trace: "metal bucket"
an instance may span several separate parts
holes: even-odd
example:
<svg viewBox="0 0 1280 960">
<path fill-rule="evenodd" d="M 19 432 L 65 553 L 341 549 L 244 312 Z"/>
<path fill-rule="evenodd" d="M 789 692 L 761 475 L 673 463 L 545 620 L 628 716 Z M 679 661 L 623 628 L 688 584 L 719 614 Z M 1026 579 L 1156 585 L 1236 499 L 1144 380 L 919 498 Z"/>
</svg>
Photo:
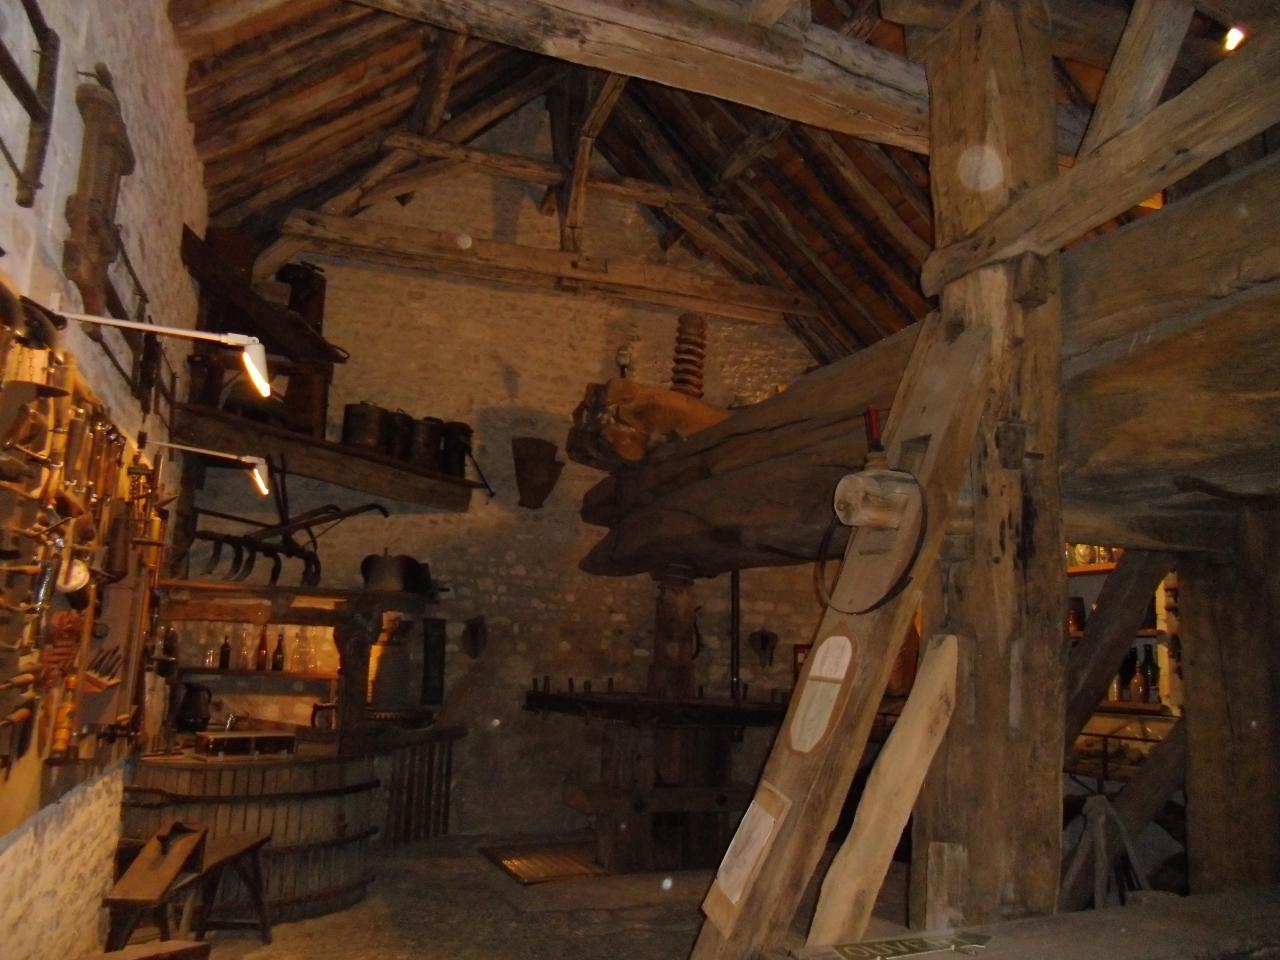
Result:
<svg viewBox="0 0 1280 960">
<path fill-rule="evenodd" d="M 388 429 L 388 412 L 382 408 L 367 402 L 345 405 L 344 411 L 341 441 L 343 445 L 384 453 L 387 445 Z"/>
</svg>

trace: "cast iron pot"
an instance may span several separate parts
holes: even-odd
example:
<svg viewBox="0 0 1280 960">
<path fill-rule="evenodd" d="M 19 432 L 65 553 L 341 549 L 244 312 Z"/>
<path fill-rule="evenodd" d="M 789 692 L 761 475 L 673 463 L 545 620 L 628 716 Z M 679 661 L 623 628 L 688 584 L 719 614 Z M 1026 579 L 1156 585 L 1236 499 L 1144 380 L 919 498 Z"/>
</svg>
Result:
<svg viewBox="0 0 1280 960">
<path fill-rule="evenodd" d="M 367 555 L 360 565 L 365 588 L 371 590 L 395 592 L 404 592 L 425 594 L 431 591 L 430 566 L 406 555 L 384 555 Z"/>
</svg>

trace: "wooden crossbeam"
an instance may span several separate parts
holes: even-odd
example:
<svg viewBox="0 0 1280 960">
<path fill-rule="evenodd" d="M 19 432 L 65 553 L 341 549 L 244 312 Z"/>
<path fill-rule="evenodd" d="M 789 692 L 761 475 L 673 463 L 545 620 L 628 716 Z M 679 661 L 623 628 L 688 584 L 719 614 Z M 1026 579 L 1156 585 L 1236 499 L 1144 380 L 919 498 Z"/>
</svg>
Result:
<svg viewBox="0 0 1280 960">
<path fill-rule="evenodd" d="M 921 279 L 924 292 L 934 294 L 946 283 L 985 264 L 1006 260 L 1027 252 L 1047 255 L 1190 173 L 1220 154 L 1280 122 L 1280 35 L 1279 31 L 1257 37 L 1182 93 L 1099 146 L 1060 177 L 1025 192 L 972 234 L 934 251 L 925 264 Z"/>
<path fill-rule="evenodd" d="M 382 145 L 389 151 L 404 150 L 430 160 L 454 160 L 487 175 L 506 178 L 541 186 L 558 186 L 565 181 L 564 173 L 556 164 L 519 155 L 483 150 L 436 138 L 397 133 L 385 137 Z M 613 178 L 588 178 L 587 188 L 613 198 L 658 208 L 673 205 L 699 211 L 712 211 L 719 206 L 697 191 L 629 177 Z M 400 188 L 394 177 L 365 194 L 365 201 L 371 203 L 397 192 Z"/>
<path fill-rule="evenodd" d="M 297 211 L 282 226 L 282 238 L 313 254 L 385 263 L 397 266 L 545 288 L 568 282 L 583 290 L 631 301 L 661 304 L 735 319 L 767 323 L 780 321 L 783 315 L 813 315 L 817 308 L 803 296 L 767 286 L 738 283 L 626 258 L 586 257 L 576 253 L 529 247 L 458 235 L 363 219 L 350 219 Z"/>
<path fill-rule="evenodd" d="M 1132 9 L 1114 59 L 1107 73 L 1089 126 L 1081 146 L 1081 152 L 1086 154 L 1151 111 L 1159 102 L 1180 50 L 1194 11 L 1191 0 L 1136 0 Z"/>
</svg>

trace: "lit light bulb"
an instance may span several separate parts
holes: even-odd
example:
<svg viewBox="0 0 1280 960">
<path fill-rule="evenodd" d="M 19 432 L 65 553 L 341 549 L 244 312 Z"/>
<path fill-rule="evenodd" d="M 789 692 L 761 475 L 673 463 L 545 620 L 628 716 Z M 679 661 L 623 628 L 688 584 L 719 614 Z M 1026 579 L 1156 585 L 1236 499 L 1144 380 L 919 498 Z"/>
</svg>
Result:
<svg viewBox="0 0 1280 960">
<path fill-rule="evenodd" d="M 472 237 L 466 233 L 459 233 L 455 238 L 455 242 L 459 249 L 466 250 L 470 249 L 472 247 L 473 243 Z"/>
<path fill-rule="evenodd" d="M 1234 51 L 1245 39 L 1245 33 L 1240 28 L 1232 26 L 1228 31 L 1223 42 L 1224 49 L 1228 52 Z"/>
</svg>

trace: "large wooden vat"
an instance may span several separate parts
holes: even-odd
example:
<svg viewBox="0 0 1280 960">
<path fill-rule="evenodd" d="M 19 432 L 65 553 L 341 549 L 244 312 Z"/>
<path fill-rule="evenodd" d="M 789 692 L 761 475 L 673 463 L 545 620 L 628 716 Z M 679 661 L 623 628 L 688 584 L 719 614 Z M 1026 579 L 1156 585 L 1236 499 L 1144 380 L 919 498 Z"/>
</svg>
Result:
<svg viewBox="0 0 1280 960">
<path fill-rule="evenodd" d="M 146 839 L 172 819 L 208 827 L 212 836 L 246 832 L 271 832 L 271 842 L 263 851 L 266 892 L 274 921 L 288 921 L 327 914 L 362 900 L 369 880 L 369 847 L 383 816 L 372 756 L 340 757 L 194 761 L 189 759 L 142 758 L 125 798 L 124 829 L 126 837 Z M 228 906 L 217 914 L 250 920 L 252 909 L 236 878 L 228 876 L 219 902 Z"/>
</svg>

